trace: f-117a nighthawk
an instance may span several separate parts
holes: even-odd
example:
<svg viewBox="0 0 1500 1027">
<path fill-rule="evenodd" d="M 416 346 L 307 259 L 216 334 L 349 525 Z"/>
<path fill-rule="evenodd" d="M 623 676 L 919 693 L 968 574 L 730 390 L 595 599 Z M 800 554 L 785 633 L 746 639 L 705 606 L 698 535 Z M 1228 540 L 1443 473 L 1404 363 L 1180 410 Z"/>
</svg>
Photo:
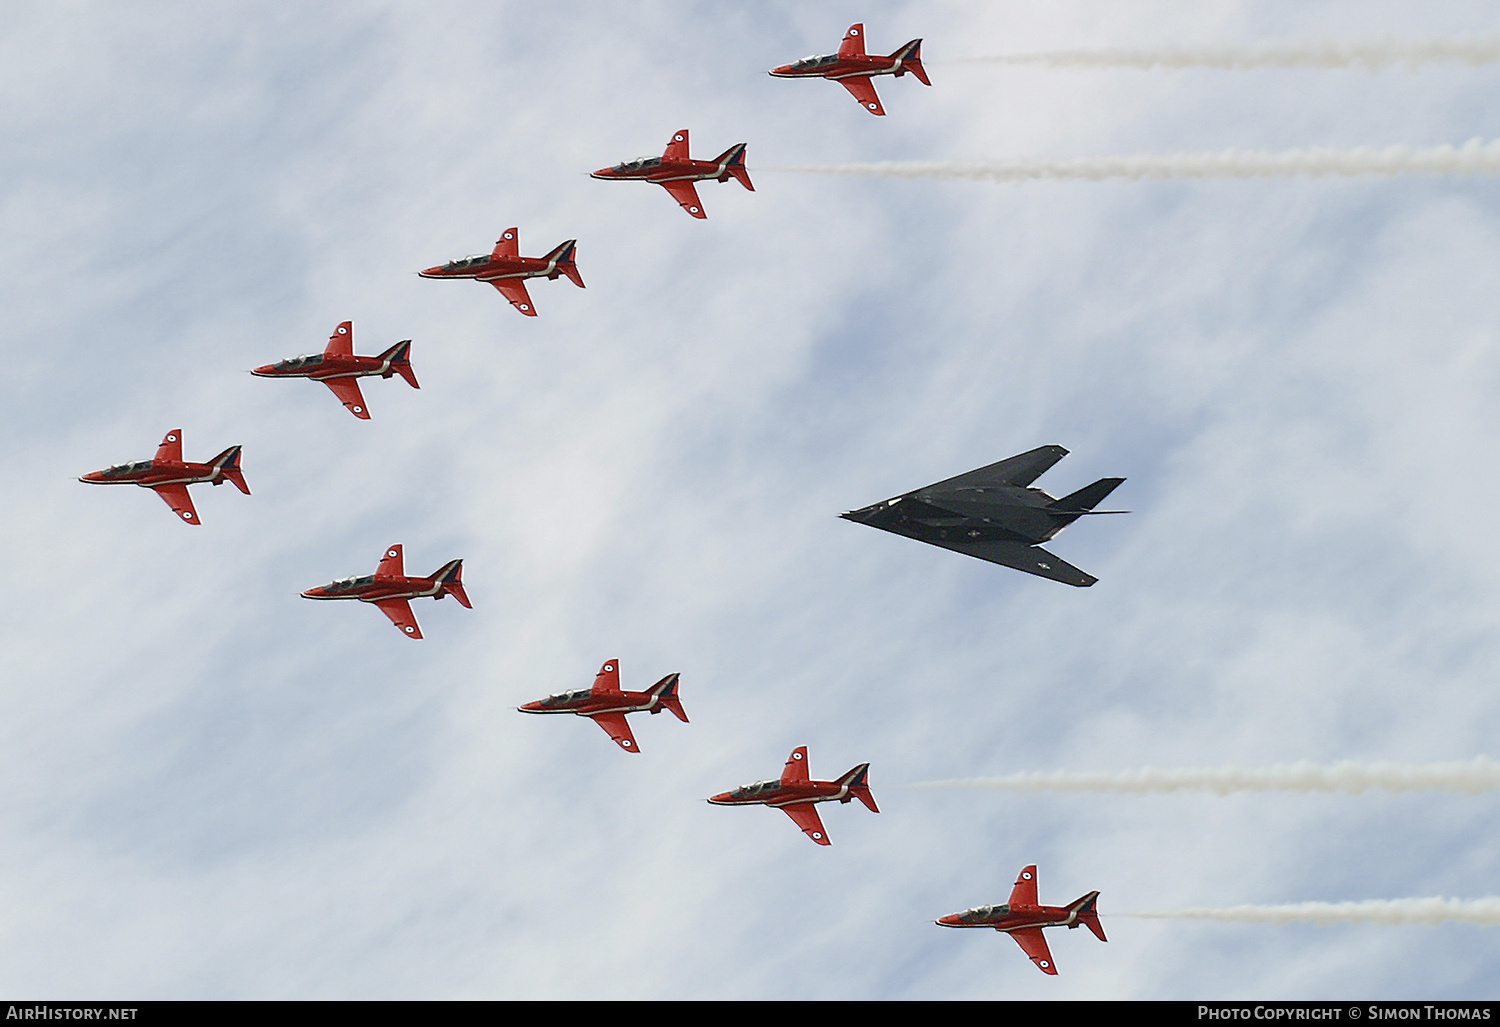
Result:
<svg viewBox="0 0 1500 1027">
<path fill-rule="evenodd" d="M 522 712 L 538 714 L 570 713 L 590 718 L 608 733 L 619 746 L 629 752 L 638 752 L 639 748 L 626 719 L 626 713 L 644 711 L 656 714 L 667 709 L 685 724 L 688 720 L 677 694 L 679 674 L 668 674 L 645 692 L 629 692 L 621 690 L 618 660 L 609 660 L 601 667 L 591 688 L 554 694 L 517 708 Z"/>
<path fill-rule="evenodd" d="M 800 746 L 792 752 L 779 779 L 755 782 L 709 798 L 708 803 L 723 805 L 739 805 L 760 804 L 781 808 L 809 838 L 818 844 L 826 846 L 831 844 L 815 807 L 815 803 L 835 800 L 845 804 L 856 798 L 872 812 L 880 813 L 867 783 L 869 763 L 860 764 L 833 782 L 810 780 L 807 764 L 807 746 Z"/>
<path fill-rule="evenodd" d="M 856 23 L 848 29 L 837 54 L 809 56 L 793 63 L 772 69 L 769 73 L 772 77 L 795 78 L 822 77 L 840 82 L 871 114 L 885 115 L 872 81 L 872 76 L 890 74 L 900 78 L 909 71 L 926 86 L 931 84 L 922 65 L 920 55 L 921 39 L 912 40 L 888 56 L 866 55 L 863 24 Z"/>
<path fill-rule="evenodd" d="M 1061 560 L 1040 546 L 1080 517 L 1092 514 L 1113 514 L 1127 511 L 1100 511 L 1093 508 L 1123 482 L 1123 478 L 1103 478 L 1059 500 L 1029 485 L 1069 452 L 1061 446 L 1045 446 L 858 510 L 844 513 L 841 517 L 1025 572 L 1080 587 L 1092 586 L 1098 579 Z"/>
<path fill-rule="evenodd" d="M 1091 891 L 1065 907 L 1039 906 L 1036 865 L 1023 867 L 1006 904 L 981 906 L 944 917 L 934 922 L 941 926 L 957 928 L 990 928 L 1010 934 L 1038 967 L 1048 975 L 1058 974 L 1041 928 L 1062 925 L 1072 930 L 1083 924 L 1101 941 L 1107 941 L 1096 910 L 1099 891 Z"/>
<path fill-rule="evenodd" d="M 462 583 L 462 560 L 450 561 L 426 578 L 405 577 L 402 545 L 393 545 L 386 550 L 373 575 L 337 579 L 326 585 L 312 588 L 301 593 L 304 598 L 319 600 L 357 600 L 375 605 L 408 637 L 418 639 L 423 637 L 409 605 L 409 599 L 427 596 L 440 600 L 451 593 L 465 608 L 472 608 Z"/>
<path fill-rule="evenodd" d="M 413 388 L 419 388 L 409 360 L 411 340 L 403 340 L 377 356 L 356 356 L 353 352 L 352 322 L 346 321 L 337 326 L 323 354 L 308 354 L 255 368 L 251 373 L 263 377 L 305 377 L 324 383 L 353 415 L 361 419 L 370 419 L 369 413 L 357 382 L 358 378 L 378 375 L 386 379 L 398 374 Z"/>
<path fill-rule="evenodd" d="M 80 481 L 91 484 L 131 484 L 153 489 L 183 521 L 195 525 L 201 523 L 189 496 L 187 486 L 194 483 L 210 482 L 216 486 L 230 480 L 245 495 L 251 494 L 239 466 L 241 445 L 232 446 L 206 463 L 185 462 L 182 456 L 182 429 L 173 429 L 167 433 L 153 459 L 117 465 L 81 476 Z"/>
<path fill-rule="evenodd" d="M 582 289 L 584 285 L 575 262 L 576 240 L 565 241 L 543 257 L 534 258 L 519 256 L 518 228 L 512 227 L 505 230 L 490 255 L 475 255 L 455 260 L 417 272 L 421 277 L 471 279 L 492 284 L 518 311 L 527 316 L 537 316 L 525 284 L 527 278 L 543 277 L 552 280 L 564 275 Z"/>
<path fill-rule="evenodd" d="M 689 154 L 689 133 L 686 128 L 675 132 L 661 157 L 643 157 L 592 172 L 591 177 L 603 180 L 641 180 L 661 185 L 683 209 L 695 218 L 707 218 L 693 183 L 699 181 L 715 180 L 725 183 L 732 177 L 750 191 L 755 191 L 744 163 L 745 143 L 736 144 L 712 160 L 692 160 Z"/>
</svg>

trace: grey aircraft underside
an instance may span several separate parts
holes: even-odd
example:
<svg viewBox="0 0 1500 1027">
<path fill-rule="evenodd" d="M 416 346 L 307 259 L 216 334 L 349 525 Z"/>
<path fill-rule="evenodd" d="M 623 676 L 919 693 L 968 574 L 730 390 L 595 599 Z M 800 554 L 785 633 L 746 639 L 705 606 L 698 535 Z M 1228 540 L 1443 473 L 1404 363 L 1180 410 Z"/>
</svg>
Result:
<svg viewBox="0 0 1500 1027">
<path fill-rule="evenodd" d="M 977 558 L 1080 587 L 1092 586 L 1098 579 L 1061 560 L 1040 546 L 1082 515 L 1124 513 L 1092 509 L 1126 479 L 1105 477 L 1059 500 L 1029 485 L 1069 452 L 1061 446 L 1045 446 L 846 514 L 841 517 Z"/>
</svg>

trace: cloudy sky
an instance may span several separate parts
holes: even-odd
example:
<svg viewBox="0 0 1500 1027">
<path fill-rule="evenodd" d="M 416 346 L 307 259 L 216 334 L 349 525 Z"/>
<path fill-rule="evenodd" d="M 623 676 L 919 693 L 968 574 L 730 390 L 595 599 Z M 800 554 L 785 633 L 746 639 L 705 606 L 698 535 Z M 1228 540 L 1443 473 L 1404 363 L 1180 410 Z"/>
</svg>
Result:
<svg viewBox="0 0 1500 1027">
<path fill-rule="evenodd" d="M 0 622 L 0 991 L 52 998 L 1494 998 L 1495 928 L 1231 924 L 1132 919 L 1110 914 L 1187 907 L 1500 894 L 1493 795 L 1031 795 L 909 788 L 919 782 L 1017 773 L 1378 761 L 1421 764 L 1493 755 L 1499 726 L 1500 182 L 1438 177 L 998 184 L 792 175 L 774 167 L 882 160 L 993 160 L 1324 146 L 1434 145 L 1500 137 L 1500 65 L 1361 71 L 1126 71 L 964 64 L 967 57 L 1084 48 L 1424 41 L 1500 33 L 1500 14 L 1478 0 L 834 2 L 76 3 L 9 8 L 0 37 L 0 244 L 8 589 Z M 1052 546 L 1101 582 L 1075 590 L 839 520 L 835 515 L 1046 443 L 1072 451 L 1037 484 L 1060 495 L 1107 475 L 1129 479 L 1109 501 L 1132 515 L 1083 521 Z M 1109 945 L 1081 932 L 1048 932 L 1061 976 L 1046 978 L 1003 936 L 937 929 L 935 917 L 1004 897 L 1023 864 L 1037 863 L 1044 903 L 1098 889 Z M 880 812 L 822 806 L 832 847 L 815 847 L 778 811 L 709 807 L 706 795 L 767 776 L 804 743 L 818 778 L 868 760 Z M 365 606 L 303 602 L 299 590 L 372 567 L 398 541 L 414 574 L 462 556 L 473 609 L 417 601 L 420 643 Z M 141 490 L 84 488 L 76 475 L 151 453 L 178 426 L 191 460 L 240 442 L 251 495 L 198 486 L 199 528 Z M 638 757 L 578 718 L 526 718 L 516 705 L 589 682 L 609 657 L 635 689 L 677 670 L 691 724 L 637 715 Z M 364 354 L 409 337 L 420 388 L 368 381 L 369 422 L 355 420 L 318 384 L 252 379 L 249 367 L 320 348 L 344 319 Z M 919 36 L 933 84 L 877 79 L 888 117 L 870 117 L 836 84 L 770 79 L 767 68 L 834 47 L 855 20 L 881 53 Z M 482 284 L 420 280 L 415 270 L 488 248 L 511 225 L 529 255 L 576 237 L 583 280 L 533 283 L 538 318 L 524 318 Z M 697 222 L 654 186 L 589 180 L 589 169 L 659 150 L 683 126 L 702 157 L 744 140 L 756 192 L 708 182 Z"/>
</svg>

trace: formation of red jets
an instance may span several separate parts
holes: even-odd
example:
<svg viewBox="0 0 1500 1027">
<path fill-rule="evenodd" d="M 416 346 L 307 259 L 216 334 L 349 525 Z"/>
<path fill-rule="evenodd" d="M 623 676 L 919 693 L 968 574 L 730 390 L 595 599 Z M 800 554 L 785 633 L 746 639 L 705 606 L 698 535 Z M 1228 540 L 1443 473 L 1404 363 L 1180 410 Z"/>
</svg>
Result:
<svg viewBox="0 0 1500 1027">
<path fill-rule="evenodd" d="M 781 809 L 818 846 L 831 845 L 815 804 L 858 801 L 872 812 L 879 812 L 868 783 L 869 764 L 863 762 L 833 781 L 816 781 L 809 775 L 807 746 L 794 748 L 778 778 L 760 781 L 709 797 L 714 805 L 763 805 Z M 451 560 L 425 578 L 405 575 L 402 545 L 388 546 L 373 574 L 336 579 L 300 593 L 312 600 L 353 600 L 374 605 L 408 638 L 424 637 L 409 605 L 412 598 L 453 596 L 464 608 L 472 608 L 462 582 L 462 560 Z M 420 388 L 410 362 L 411 339 L 400 341 L 375 357 L 354 354 L 352 321 L 339 323 L 322 354 L 305 355 L 254 368 L 252 375 L 271 378 L 306 378 L 322 382 L 357 419 L 371 419 L 358 378 L 401 376 L 413 389 Z M 590 688 L 553 694 L 517 708 L 530 714 L 571 714 L 595 721 L 625 752 L 640 752 L 626 716 L 631 713 L 669 711 L 682 722 L 689 722 L 678 695 L 679 674 L 672 672 L 641 693 L 621 689 L 618 660 L 604 663 Z M 1006 905 L 976 907 L 935 921 L 946 927 L 986 927 L 1011 934 L 1043 973 L 1056 974 L 1041 928 L 1086 926 L 1105 941 L 1095 908 L 1098 892 L 1091 892 L 1064 908 L 1038 905 L 1035 865 L 1024 868 Z M 190 484 L 231 482 L 244 494 L 250 493 L 239 466 L 241 446 L 232 446 L 204 464 L 183 461 L 181 429 L 169 431 L 153 459 L 116 465 L 80 477 L 88 484 L 131 484 L 152 489 L 188 524 L 200 523 L 187 489 Z M 473 279 L 493 285 L 523 316 L 537 315 L 525 281 L 564 277 L 585 288 L 575 261 L 576 240 L 567 240 L 542 257 L 521 257 L 517 227 L 505 229 L 490 254 L 465 257 L 419 271 L 425 279 Z M 754 192 L 745 162 L 746 143 L 737 143 L 709 161 L 690 156 L 689 130 L 675 131 L 660 157 L 645 157 L 593 171 L 592 178 L 611 181 L 634 180 L 659 184 L 692 218 L 707 218 L 695 182 L 734 180 Z M 778 78 L 823 78 L 838 82 L 871 114 L 885 115 L 872 81 L 875 76 L 913 74 L 922 84 L 931 85 L 920 60 L 920 38 L 885 56 L 866 54 L 862 23 L 848 29 L 836 54 L 811 56 L 768 72 Z"/>
</svg>

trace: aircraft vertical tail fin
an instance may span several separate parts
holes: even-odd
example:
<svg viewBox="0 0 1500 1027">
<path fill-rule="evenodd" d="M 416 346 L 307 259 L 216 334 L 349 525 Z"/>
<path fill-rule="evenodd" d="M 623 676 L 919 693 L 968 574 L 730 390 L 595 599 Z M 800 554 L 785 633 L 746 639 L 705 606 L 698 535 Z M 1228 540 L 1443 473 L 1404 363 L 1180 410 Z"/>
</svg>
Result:
<svg viewBox="0 0 1500 1027">
<path fill-rule="evenodd" d="M 724 174 L 720 176 L 720 181 L 725 181 L 731 176 L 747 190 L 754 191 L 744 160 L 746 144 L 741 143 L 730 148 L 714 160 L 724 168 Z"/>
<path fill-rule="evenodd" d="M 413 388 L 420 388 L 409 360 L 409 353 L 412 340 L 403 340 L 379 355 L 378 359 L 390 361 L 390 370 L 397 373 Z"/>
<path fill-rule="evenodd" d="M 869 764 L 865 763 L 857 766 L 838 779 L 835 783 L 848 788 L 850 797 L 857 798 L 872 812 L 880 813 L 867 783 L 867 779 Z M 841 801 L 850 801 L 848 797 Z"/>
<path fill-rule="evenodd" d="M 666 676 L 649 689 L 647 693 L 659 697 L 660 707 L 668 710 L 684 723 L 689 722 L 677 694 L 679 674 L 674 672 Z"/>
<path fill-rule="evenodd" d="M 435 580 L 443 585 L 437 597 L 447 594 L 452 594 L 464 608 L 473 608 L 466 594 L 461 580 L 462 566 L 462 560 L 454 560 L 435 571 L 430 580 Z"/>
<path fill-rule="evenodd" d="M 220 477 L 215 484 L 222 480 L 227 480 L 233 483 L 242 493 L 249 495 L 250 491 L 239 467 L 239 462 L 242 446 L 236 445 L 225 450 L 211 461 L 211 465 L 218 469 Z"/>
<path fill-rule="evenodd" d="M 909 71 L 920 81 L 925 85 L 931 86 L 930 81 L 921 62 L 920 51 L 922 40 L 920 38 L 911 41 L 890 55 L 891 59 L 900 61 L 900 65 L 894 74 L 897 78 Z"/>
<path fill-rule="evenodd" d="M 1100 941 L 1108 942 L 1097 915 L 1096 904 L 1099 895 L 1099 891 L 1093 891 L 1081 897 L 1066 907 L 1070 912 L 1076 913 L 1076 917 L 1073 923 L 1069 924 L 1069 928 L 1075 928 L 1080 924 L 1087 926 Z"/>
<path fill-rule="evenodd" d="M 1092 510 L 1123 482 L 1125 478 L 1105 478 L 1097 481 L 1069 495 L 1053 501 L 1047 508 L 1048 512 L 1058 514 L 1081 514 Z"/>
<path fill-rule="evenodd" d="M 576 285 L 581 288 L 585 287 L 575 263 L 576 240 L 568 240 L 549 253 L 543 259 L 549 262 L 555 261 L 553 274 L 547 277 L 556 278 L 558 273 L 565 275 Z"/>
</svg>

